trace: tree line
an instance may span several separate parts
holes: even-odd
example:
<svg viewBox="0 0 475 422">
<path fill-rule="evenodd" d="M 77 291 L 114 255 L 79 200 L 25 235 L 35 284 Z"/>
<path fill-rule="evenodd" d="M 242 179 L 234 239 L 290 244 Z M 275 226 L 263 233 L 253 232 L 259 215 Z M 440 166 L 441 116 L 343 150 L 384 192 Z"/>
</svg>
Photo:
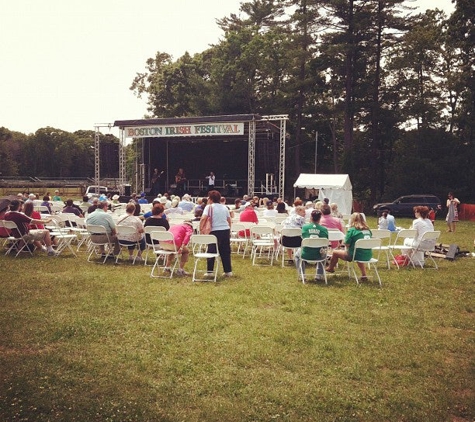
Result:
<svg viewBox="0 0 475 422">
<path fill-rule="evenodd" d="M 254 0 L 241 3 L 239 11 L 216 21 L 223 32 L 222 38 L 203 52 L 192 55 L 187 53 L 176 59 L 166 52 L 158 52 L 146 62 L 144 72 L 138 72 L 130 87 L 136 95 L 147 99 L 149 117 L 175 117 L 254 113 L 263 115 L 289 114 L 288 131 L 286 180 L 292 183 L 301 172 L 314 173 L 316 145 L 318 173 L 349 173 L 357 199 L 371 203 L 409 193 L 434 193 L 443 198 L 450 189 L 464 202 L 475 202 L 475 145 L 474 141 L 475 113 L 475 3 L 471 0 L 456 0 L 454 12 L 449 16 L 437 9 L 416 13 L 409 0 Z M 28 174 L 65 177 L 94 175 L 93 131 L 67 132 L 51 128 L 39 129 L 35 134 L 26 135 L 0 127 L 0 168 L 3 175 Z M 116 159 L 104 160 L 101 152 L 101 177 L 117 177 Z M 119 140 L 110 135 L 102 135 L 112 154 Z"/>
</svg>

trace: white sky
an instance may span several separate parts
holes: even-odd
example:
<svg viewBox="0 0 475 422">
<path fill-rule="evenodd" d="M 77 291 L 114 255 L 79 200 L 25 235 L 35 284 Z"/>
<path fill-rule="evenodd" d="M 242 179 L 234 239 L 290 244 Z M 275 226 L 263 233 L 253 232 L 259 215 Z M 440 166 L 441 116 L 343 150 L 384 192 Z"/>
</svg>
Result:
<svg viewBox="0 0 475 422">
<path fill-rule="evenodd" d="M 145 71 L 145 62 L 158 51 L 169 53 L 176 59 L 185 53 L 195 54 L 218 42 L 222 34 L 215 20 L 238 12 L 241 0 L 0 0 L 0 127 L 31 134 L 40 128 L 50 126 L 72 132 L 79 129 L 93 130 L 96 123 L 112 123 L 116 120 L 143 118 L 147 110 L 146 99 L 137 99 L 129 89 L 136 73 Z M 424 9 L 437 7 L 449 11 L 454 10 L 450 0 L 413 0 Z"/>
</svg>

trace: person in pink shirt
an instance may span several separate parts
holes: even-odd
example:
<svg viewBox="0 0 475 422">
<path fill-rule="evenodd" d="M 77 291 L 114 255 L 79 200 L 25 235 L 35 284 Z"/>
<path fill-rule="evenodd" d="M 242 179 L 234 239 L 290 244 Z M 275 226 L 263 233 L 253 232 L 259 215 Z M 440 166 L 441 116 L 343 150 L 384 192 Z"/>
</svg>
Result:
<svg viewBox="0 0 475 422">
<path fill-rule="evenodd" d="M 179 252 L 181 252 L 181 257 L 179 265 L 179 269 L 176 271 L 177 275 L 184 276 L 190 274 L 183 269 L 188 260 L 189 256 L 189 252 L 188 244 L 190 240 L 193 233 L 193 227 L 191 221 L 186 221 L 182 223 L 170 226 L 168 231 L 172 233 L 174 237 L 176 247 Z M 167 261 L 167 267 L 170 267 L 173 257 L 174 256 L 170 255 Z"/>
<path fill-rule="evenodd" d="M 338 218 L 331 216 L 331 208 L 328 204 L 324 204 L 321 206 L 322 216 L 320 220 L 320 225 L 329 229 L 337 229 L 344 233 L 342 221 Z M 332 241 L 331 246 L 333 249 L 338 247 L 340 242 L 338 241 Z"/>
</svg>

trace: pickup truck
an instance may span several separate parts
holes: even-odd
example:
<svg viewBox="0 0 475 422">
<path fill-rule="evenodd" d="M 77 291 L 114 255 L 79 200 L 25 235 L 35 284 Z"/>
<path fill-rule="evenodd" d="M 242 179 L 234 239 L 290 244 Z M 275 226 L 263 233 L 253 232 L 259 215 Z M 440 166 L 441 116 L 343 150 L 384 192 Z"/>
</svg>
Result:
<svg viewBox="0 0 475 422">
<path fill-rule="evenodd" d="M 88 186 L 85 192 L 85 197 L 86 195 L 89 199 L 94 196 L 99 196 L 103 194 L 107 195 L 109 192 L 108 188 L 104 186 L 91 185 L 89 186 Z"/>
</svg>

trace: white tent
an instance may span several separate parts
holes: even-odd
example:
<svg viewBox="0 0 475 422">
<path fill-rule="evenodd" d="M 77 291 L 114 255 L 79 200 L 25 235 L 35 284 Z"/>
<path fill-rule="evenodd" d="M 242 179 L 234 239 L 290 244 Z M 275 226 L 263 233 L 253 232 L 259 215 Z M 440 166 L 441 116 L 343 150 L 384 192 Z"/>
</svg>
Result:
<svg viewBox="0 0 475 422">
<path fill-rule="evenodd" d="M 318 190 L 318 199 L 322 201 L 324 198 L 328 198 L 331 203 L 336 203 L 339 209 L 342 214 L 351 214 L 353 197 L 352 196 L 352 186 L 350 180 L 349 175 L 345 174 L 311 174 L 301 173 L 294 184 L 294 188 L 302 188 Z"/>
</svg>

